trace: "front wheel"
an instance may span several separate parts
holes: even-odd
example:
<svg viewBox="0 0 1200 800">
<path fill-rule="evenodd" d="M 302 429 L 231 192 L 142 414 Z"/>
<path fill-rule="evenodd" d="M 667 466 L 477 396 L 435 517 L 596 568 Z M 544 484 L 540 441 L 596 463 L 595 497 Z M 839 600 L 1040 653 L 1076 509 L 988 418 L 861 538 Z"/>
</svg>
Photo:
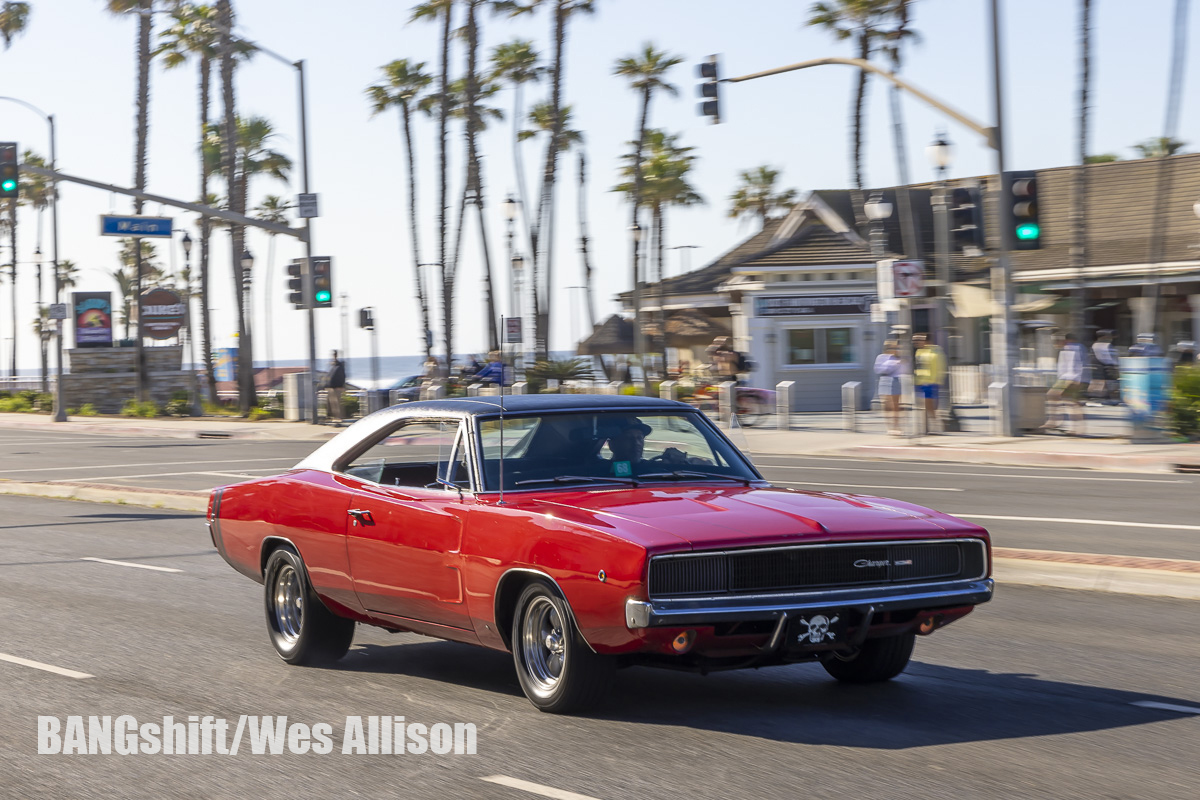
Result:
<svg viewBox="0 0 1200 800">
<path fill-rule="evenodd" d="M 836 653 L 830 658 L 822 662 L 827 672 L 839 681 L 860 684 L 886 681 L 900 674 L 906 668 L 914 648 L 915 634 L 910 633 L 897 636 L 866 640 L 853 656 L 843 656 Z"/>
<path fill-rule="evenodd" d="M 354 621 L 336 616 L 327 609 L 311 587 L 301 557 L 287 546 L 271 552 L 264 574 L 265 608 L 270 639 L 280 657 L 291 665 L 309 665 L 334 662 L 345 655 L 351 644 L 355 627 Z"/>
<path fill-rule="evenodd" d="M 517 675 L 524 693 L 539 710 L 552 713 L 568 713 L 584 711 L 595 706 L 602 700 L 610 685 L 615 666 L 613 659 L 593 653 L 576 628 L 564 601 L 549 585 L 539 581 L 527 586 L 518 599 L 512 634 L 512 648 Z"/>
</svg>

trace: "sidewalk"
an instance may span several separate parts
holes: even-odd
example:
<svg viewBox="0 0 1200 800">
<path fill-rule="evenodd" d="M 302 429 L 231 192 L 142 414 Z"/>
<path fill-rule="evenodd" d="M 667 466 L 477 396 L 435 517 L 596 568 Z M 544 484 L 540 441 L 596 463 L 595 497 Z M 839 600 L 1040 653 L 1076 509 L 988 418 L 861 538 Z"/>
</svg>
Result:
<svg viewBox="0 0 1200 800">
<path fill-rule="evenodd" d="M 238 417 L 209 416 L 205 417 L 120 418 L 110 417 L 70 417 L 66 423 L 54 423 L 49 415 L 0 413 L 0 429 L 14 429 L 47 431 L 66 434 L 137 436 L 176 438 L 228 438 L 274 440 L 309 440 L 320 442 L 331 438 L 345 428 L 277 420 L 251 422 Z"/>
</svg>

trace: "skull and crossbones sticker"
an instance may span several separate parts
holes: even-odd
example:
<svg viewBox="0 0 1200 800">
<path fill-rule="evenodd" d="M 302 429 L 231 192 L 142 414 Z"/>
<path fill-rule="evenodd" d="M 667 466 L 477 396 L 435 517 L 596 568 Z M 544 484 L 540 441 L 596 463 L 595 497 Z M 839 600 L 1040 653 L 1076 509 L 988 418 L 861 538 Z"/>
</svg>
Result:
<svg viewBox="0 0 1200 800">
<path fill-rule="evenodd" d="M 831 626 L 837 623 L 840 617 L 836 616 L 829 618 L 823 615 L 817 615 L 810 619 L 799 618 L 799 623 L 807 627 L 801 631 L 797 639 L 798 643 L 820 644 L 827 640 L 835 640 L 835 632 L 831 630 Z"/>
</svg>

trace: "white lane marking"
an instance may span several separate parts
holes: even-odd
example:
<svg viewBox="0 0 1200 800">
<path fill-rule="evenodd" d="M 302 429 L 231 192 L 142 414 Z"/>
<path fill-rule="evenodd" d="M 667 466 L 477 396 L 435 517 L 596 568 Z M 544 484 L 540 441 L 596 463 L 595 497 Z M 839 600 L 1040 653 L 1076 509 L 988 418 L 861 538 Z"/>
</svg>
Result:
<svg viewBox="0 0 1200 800">
<path fill-rule="evenodd" d="M 104 436 L 102 440 L 94 437 L 85 439 L 44 439 L 22 440 L 8 440 L 0 436 L 0 443 L 6 446 L 17 445 L 33 445 L 84 444 L 101 442 L 108 443 L 116 441 L 143 441 L 145 437 L 126 437 Z M 0 456 L 7 456 L 12 454 L 5 453 Z"/>
<path fill-rule="evenodd" d="M 120 566 L 172 573 L 181 573 L 183 570 L 158 566 L 106 559 L 95 557 L 83 557 L 80 560 Z"/>
<path fill-rule="evenodd" d="M 48 467 L 28 469 L 14 469 L 0 470 L 0 473 L 24 472 L 42 472 L 53 471 L 68 472 L 74 470 L 107 469 L 126 467 L 143 467 L 218 464 L 234 464 L 265 462 L 289 462 L 296 463 L 300 460 L 295 457 L 272 457 L 270 458 L 199 460 L 136 463 L 128 464 L 108 464 L 85 466 L 59 467 Z"/>
<path fill-rule="evenodd" d="M 946 511 L 950 515 L 970 519 L 1005 521 L 1082 524 L 1098 526 L 1141 528 L 1200 531 L 1200 525 L 1175 524 L 1170 523 L 1129 522 L 1123 521 L 1067 518 L 1033 517 L 977 514 Z"/>
<path fill-rule="evenodd" d="M 901 486 L 895 485 L 866 485 L 835 483 L 824 483 L 800 481 L 770 481 L 774 484 L 804 486 L 815 486 L 872 489 L 905 490 L 947 492 L 964 492 L 963 488 L 927 487 Z"/>
<path fill-rule="evenodd" d="M 1132 705 L 1141 707 L 1172 711 L 1181 713 L 1194 714 L 1200 715 L 1200 707 L 1192 707 L 1180 705 L 1157 702 L 1158 701 L 1133 701 Z"/>
<path fill-rule="evenodd" d="M 481 778 L 483 781 L 516 789 L 556 800 L 597 800 L 593 797 L 542 785 L 502 775 L 494 775 Z"/>
<path fill-rule="evenodd" d="M 93 675 L 23 658 L 2 653 L 0 653 L 0 661 L 3 661 L 44 671 L 75 679 L 85 679 L 94 677 Z"/>
<path fill-rule="evenodd" d="M 169 472 L 165 473 L 160 472 L 141 474 L 129 474 L 102 476 L 88 476 L 87 480 L 92 482 L 128 479 L 138 479 L 150 477 L 165 477 L 199 475 L 207 475 L 241 477 L 250 477 L 245 473 L 254 472 L 264 472 L 272 474 L 280 474 L 279 467 L 264 467 L 262 468 L 248 468 L 241 473 L 202 471 Z M 69 483 L 76 482 L 79 478 L 67 478 L 63 479 L 52 479 L 47 483 Z"/>
<path fill-rule="evenodd" d="M 947 471 L 888 469 L 847 468 L 843 467 L 815 467 L 787 465 L 762 465 L 764 469 L 777 469 L 823 471 L 840 471 L 925 475 L 991 477 L 1012 479 L 1089 481 L 1176 484 L 1193 483 L 1185 479 L 1142 479 L 1072 476 L 1017 475 L 998 473 L 957 472 Z"/>
<path fill-rule="evenodd" d="M 940 462 L 933 460 L 922 461 L 908 460 L 901 458 L 892 459 L 872 458 L 853 458 L 846 456 L 818 456 L 754 453 L 753 457 L 756 462 L 762 458 L 774 458 L 791 460 L 848 462 L 853 463 L 877 463 L 881 464 L 902 462 L 914 464 L 927 463 L 948 463 L 944 460 Z M 1046 466 L 987 464 L 987 468 L 1002 470 L 1049 471 L 1080 473 L 1090 471 L 1086 468 L 1076 467 L 1068 467 L 1058 468 Z M 965 466 L 983 466 L 985 465 L 960 462 Z"/>
</svg>

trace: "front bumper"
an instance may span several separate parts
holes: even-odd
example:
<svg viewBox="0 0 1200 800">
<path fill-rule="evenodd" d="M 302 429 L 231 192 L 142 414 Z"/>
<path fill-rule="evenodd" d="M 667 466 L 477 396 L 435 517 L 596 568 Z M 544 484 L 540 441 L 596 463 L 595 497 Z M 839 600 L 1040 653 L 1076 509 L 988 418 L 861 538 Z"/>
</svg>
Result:
<svg viewBox="0 0 1200 800">
<path fill-rule="evenodd" d="M 630 630 L 669 627 L 700 626 L 734 622 L 773 621 L 799 613 L 836 609 L 856 609 L 866 613 L 877 614 L 890 611 L 923 610 L 980 604 L 991 600 L 994 590 L 994 580 L 988 579 L 907 586 L 890 586 L 821 591 L 782 595 L 701 598 L 648 601 L 630 599 L 626 601 L 625 624 Z"/>
</svg>

